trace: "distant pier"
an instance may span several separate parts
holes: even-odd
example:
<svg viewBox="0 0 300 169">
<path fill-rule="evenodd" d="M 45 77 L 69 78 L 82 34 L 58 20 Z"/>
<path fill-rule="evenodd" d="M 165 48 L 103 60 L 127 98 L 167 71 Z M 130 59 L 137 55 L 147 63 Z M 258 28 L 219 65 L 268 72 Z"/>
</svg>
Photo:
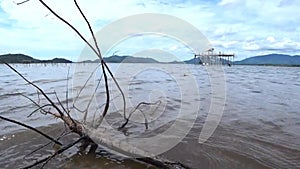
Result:
<svg viewBox="0 0 300 169">
<path fill-rule="evenodd" d="M 214 53 L 214 48 L 211 48 L 201 54 L 196 54 L 195 53 L 194 58 L 196 62 L 196 58 L 199 58 L 199 63 L 195 63 L 195 64 L 210 65 L 226 65 L 231 66 L 233 64 L 234 60 L 235 54 L 227 54 L 219 52 L 220 53 Z"/>
</svg>

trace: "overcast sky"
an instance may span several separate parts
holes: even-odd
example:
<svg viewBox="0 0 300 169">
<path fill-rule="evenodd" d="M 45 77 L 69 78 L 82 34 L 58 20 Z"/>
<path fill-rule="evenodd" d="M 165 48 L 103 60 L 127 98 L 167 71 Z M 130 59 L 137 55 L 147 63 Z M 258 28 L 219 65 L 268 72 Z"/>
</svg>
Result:
<svg viewBox="0 0 300 169">
<path fill-rule="evenodd" d="M 193 25 L 204 35 L 217 51 L 236 54 L 237 60 L 256 55 L 274 53 L 278 53 L 296 55 L 300 55 L 300 0 L 294 0 L 186 0 L 116 0 L 112 1 L 108 0 L 77 0 L 96 32 L 117 20 L 132 15 L 146 13 L 154 13 L 167 14 L 181 19 Z M 64 57 L 71 60 L 76 61 L 80 55 L 85 45 L 74 32 L 56 18 L 36 0 L 32 0 L 22 5 L 16 5 L 17 0 L 0 0 L 0 54 L 11 53 L 23 53 L 41 59 L 45 59 L 57 57 Z M 131 36 L 115 45 L 111 50 L 103 55 L 108 56 L 115 52 L 120 55 L 125 55 L 144 54 L 140 51 L 152 51 L 153 55 L 161 51 L 171 55 L 177 55 L 178 60 L 184 60 L 193 58 L 193 53 L 181 43 L 171 38 L 157 35 L 145 34 L 137 36 Z M 67 19 L 84 34 L 87 39 L 91 37 L 85 24 L 75 7 L 72 0 L 46 0 L 45 2 L 65 18 Z M 168 61 L 168 58 L 155 58 L 162 61 Z"/>
</svg>

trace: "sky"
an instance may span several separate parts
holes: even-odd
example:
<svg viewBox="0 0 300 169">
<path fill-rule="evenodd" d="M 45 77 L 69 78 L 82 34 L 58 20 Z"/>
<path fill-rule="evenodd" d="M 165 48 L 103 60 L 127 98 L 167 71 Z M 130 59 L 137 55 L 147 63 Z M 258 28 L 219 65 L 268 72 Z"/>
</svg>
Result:
<svg viewBox="0 0 300 169">
<path fill-rule="evenodd" d="M 241 60 L 252 56 L 276 53 L 295 55 L 300 55 L 300 0 L 294 0 L 175 0 L 117 0 L 113 1 L 107 0 L 77 0 L 89 20 L 95 32 L 101 32 L 104 28 L 121 19 L 139 14 L 148 13 L 166 14 L 187 22 L 199 30 L 214 48 L 216 52 L 234 53 L 236 56 L 235 60 Z M 68 27 L 60 21 L 36 0 L 32 0 L 21 5 L 15 5 L 20 0 L 0 0 L 0 54 L 13 53 L 23 53 L 39 59 L 48 59 L 58 57 L 63 57 L 70 60 L 75 61 L 82 59 L 82 52 L 85 47 L 85 43 Z M 137 35 L 128 35 L 128 37 L 121 39 L 102 55 L 109 56 L 113 54 L 122 55 L 131 55 L 145 57 L 152 57 L 160 61 L 186 60 L 193 58 L 194 53 L 200 53 L 205 51 L 194 51 L 176 37 L 172 37 L 159 34 L 153 34 L 145 32 Z M 87 39 L 91 38 L 87 26 L 77 10 L 72 0 L 44 0 L 47 4 L 63 17 L 72 23 Z M 107 34 L 106 38 L 112 37 L 118 29 Z M 99 39 L 99 46 L 104 43 L 105 39 Z M 139 27 L 144 23 L 137 23 L 132 27 Z"/>
</svg>

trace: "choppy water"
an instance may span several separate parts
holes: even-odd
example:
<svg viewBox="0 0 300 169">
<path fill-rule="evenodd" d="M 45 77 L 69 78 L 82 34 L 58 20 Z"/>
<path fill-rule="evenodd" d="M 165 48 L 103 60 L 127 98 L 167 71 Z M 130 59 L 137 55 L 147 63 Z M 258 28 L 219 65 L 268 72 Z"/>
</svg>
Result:
<svg viewBox="0 0 300 169">
<path fill-rule="evenodd" d="M 192 125 L 193 127 L 184 139 L 174 147 L 160 156 L 164 158 L 182 163 L 193 168 L 298 168 L 300 164 L 300 100 L 299 96 L 300 90 L 300 67 L 284 67 L 242 66 L 224 67 L 225 86 L 226 96 L 225 105 L 221 120 L 213 134 L 207 141 L 201 144 L 198 142 L 200 132 L 204 125 L 208 113 L 211 108 L 212 94 L 211 86 L 214 76 L 223 76 L 222 72 L 213 75 L 208 73 L 205 67 L 197 65 L 134 64 L 110 64 L 111 67 L 129 99 L 128 106 L 133 106 L 142 101 L 151 102 L 162 100 L 163 111 L 159 113 L 147 113 L 147 109 L 144 110 L 149 122 L 149 130 L 145 131 L 143 119 L 137 115 L 132 119 L 136 121 L 129 123 L 127 133 L 131 136 L 138 136 L 149 137 L 167 130 L 174 122 L 180 112 L 195 117 L 193 113 L 189 114 L 189 109 L 197 109 L 197 117 Z M 24 118 L 36 108 L 32 103 L 18 93 L 21 93 L 38 101 L 36 90 L 27 84 L 4 65 L 0 65 L 0 114 L 39 128 L 54 136 L 61 132 L 57 120 L 47 116 L 35 114 L 30 118 Z M 14 65 L 15 68 L 46 91 L 55 99 L 54 90 L 65 106 L 66 75 L 70 66 L 69 95 L 69 107 L 88 76 L 96 65 L 89 64 L 81 65 L 72 64 L 44 65 Z M 22 157 L 36 147 L 42 145 L 45 141 L 24 129 L 8 122 L 0 121 L 0 168 L 10 168 L 30 163 L 30 159 L 25 161 Z M 64 168 L 147 168 L 151 167 L 136 161 L 113 155 L 109 155 L 101 149 L 99 154 L 93 157 L 82 155 L 74 148 L 67 152 L 46 166 L 52 169 L 55 165 Z M 107 122 L 113 126 L 119 124 L 123 114 L 116 111 L 123 107 L 115 86 L 110 85 L 113 100 Z M 75 104 L 77 108 L 82 109 L 86 107 L 99 76 L 92 79 Z M 91 105 L 89 111 L 89 120 L 93 116 L 95 108 L 105 102 L 104 91 L 98 91 L 96 99 Z M 48 148 L 31 158 L 44 157 L 53 148 Z M 75 117 L 82 118 L 82 114 L 77 112 Z M 193 88 L 193 79 L 197 85 L 197 89 Z M 99 88 L 104 88 L 102 83 Z M 77 90 L 72 92 L 71 88 Z M 45 102 L 41 98 L 41 103 Z"/>
</svg>

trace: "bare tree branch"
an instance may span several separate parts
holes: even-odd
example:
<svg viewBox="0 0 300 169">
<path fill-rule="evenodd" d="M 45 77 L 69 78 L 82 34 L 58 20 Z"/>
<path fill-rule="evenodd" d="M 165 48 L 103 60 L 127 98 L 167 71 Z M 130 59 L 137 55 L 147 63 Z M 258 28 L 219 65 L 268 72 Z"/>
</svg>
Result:
<svg viewBox="0 0 300 169">
<path fill-rule="evenodd" d="M 39 0 L 42 4 L 44 6 L 53 14 L 59 19 L 66 24 L 79 35 L 79 36 L 94 52 L 100 59 L 101 61 L 102 69 L 105 81 L 106 97 L 107 97 L 106 101 L 106 105 L 103 112 L 102 116 L 104 117 L 106 114 L 108 110 L 109 106 L 109 97 L 110 97 L 108 89 L 108 85 L 107 76 L 105 71 L 105 67 L 107 69 L 110 75 L 113 79 L 115 83 L 120 91 L 122 95 L 124 104 L 124 119 L 125 117 L 126 106 L 126 102 L 124 94 L 109 68 L 104 61 L 101 55 L 99 47 L 97 50 L 86 40 L 78 30 L 67 21 L 60 16 L 47 5 L 43 0 Z M 85 19 L 87 23 L 92 34 L 93 36 L 94 34 L 90 25 L 88 21 L 84 15 L 80 8 L 78 8 Z M 74 0 L 75 4 L 77 4 L 76 6 L 79 7 L 77 3 L 75 0 Z M 97 44 L 97 41 L 93 41 Z M 97 38 L 92 37 L 95 39 Z M 96 45 L 97 48 L 98 45 Z"/>
<path fill-rule="evenodd" d="M 83 122 L 80 122 L 70 116 L 70 112 L 68 100 L 69 94 L 69 81 L 68 83 L 69 77 L 70 66 L 68 70 L 65 98 L 66 96 L 66 109 L 54 91 L 57 101 L 52 101 L 44 91 L 32 82 L 28 80 L 14 68 L 6 63 L 4 63 L 8 66 L 21 77 L 27 82 L 38 90 L 38 95 L 39 101 L 37 103 L 28 97 L 26 97 L 39 107 L 31 113 L 28 117 L 29 117 L 37 111 L 39 110 L 45 112 L 45 114 L 49 114 L 61 119 L 64 123 L 65 127 L 68 126 L 71 131 L 81 136 L 78 140 L 61 148 L 57 151 L 51 155 L 45 158 L 41 159 L 30 165 L 23 168 L 30 168 L 42 164 L 41 169 L 52 159 L 57 155 L 62 153 L 78 143 L 83 140 L 89 145 L 95 144 L 85 133 L 83 124 L 86 120 L 91 103 L 93 98 L 94 98 L 99 87 L 102 75 L 86 107 L 85 111 L 82 111 L 84 114 Z M 122 96 L 123 102 L 123 114 L 125 122 L 120 128 L 124 128 L 128 123 L 133 114 L 137 111 L 141 112 L 145 119 L 145 126 L 148 130 L 148 121 L 146 116 L 141 107 L 143 105 L 154 105 L 162 103 L 160 101 L 153 103 L 140 102 L 129 114 L 126 118 L 126 101 L 125 96 L 119 84 L 110 69 L 106 63 L 103 59 L 98 43 L 90 23 L 82 11 L 78 4 L 76 0 L 74 2 L 77 8 L 84 19 L 92 36 L 95 48 L 91 43 L 87 41 L 81 33 L 71 24 L 66 20 L 59 15 L 46 4 L 43 0 L 39 0 L 40 3 L 49 10 L 52 14 L 71 28 L 91 49 L 99 58 L 101 62 L 102 74 L 104 78 L 106 97 L 105 104 L 103 104 L 104 108 L 100 116 L 100 124 L 108 112 L 110 106 L 111 98 L 109 88 L 109 82 L 108 78 L 110 76 L 120 92 Z M 25 124 L 0 116 L 1 119 L 15 123 L 33 130 L 46 137 L 57 144 L 62 145 L 58 142 L 59 138 L 55 140 L 47 135 L 42 133 L 38 130 Z M 87 80 L 83 87 L 80 89 L 79 93 L 73 102 L 73 107 L 78 110 L 75 104 L 81 93 L 94 73 L 100 65 L 99 65 L 90 76 Z M 50 104 L 40 106 L 39 92 L 43 95 Z M 52 112 L 44 110 L 45 107 L 53 107 L 56 111 Z M 31 152 L 33 153 L 41 149 L 50 144 L 49 143 Z M 24 0 L 16 4 L 19 5 L 27 2 L 31 0 Z M 95 111 L 94 116 L 96 115 L 96 111 L 98 111 L 102 106 Z"/>
</svg>

